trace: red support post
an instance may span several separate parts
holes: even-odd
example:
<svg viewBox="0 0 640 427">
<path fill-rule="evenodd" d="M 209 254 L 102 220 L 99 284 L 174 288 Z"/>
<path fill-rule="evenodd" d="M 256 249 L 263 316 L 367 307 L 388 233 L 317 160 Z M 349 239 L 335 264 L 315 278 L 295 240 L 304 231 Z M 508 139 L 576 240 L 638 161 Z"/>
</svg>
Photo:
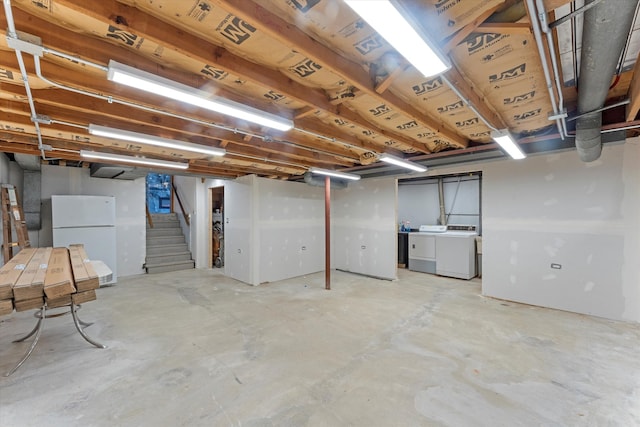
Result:
<svg viewBox="0 0 640 427">
<path fill-rule="evenodd" d="M 330 250 L 331 249 L 330 230 L 330 177 L 326 175 L 325 180 L 325 289 L 330 291 L 331 287 L 330 285 L 331 273 Z"/>
</svg>

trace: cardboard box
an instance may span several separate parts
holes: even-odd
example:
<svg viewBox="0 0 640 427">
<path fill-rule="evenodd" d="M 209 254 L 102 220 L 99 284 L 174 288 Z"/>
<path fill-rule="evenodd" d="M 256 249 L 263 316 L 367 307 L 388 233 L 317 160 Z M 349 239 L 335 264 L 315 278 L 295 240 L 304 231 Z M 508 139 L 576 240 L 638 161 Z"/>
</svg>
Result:
<svg viewBox="0 0 640 427">
<path fill-rule="evenodd" d="M 73 294 L 72 295 L 72 302 L 77 305 L 88 302 L 96 300 L 97 298 L 95 290 L 90 290 L 86 291 L 80 292 Z"/>
<path fill-rule="evenodd" d="M 0 300 L 7 300 L 13 298 L 13 287 L 23 272 L 36 251 L 36 248 L 24 248 L 3 266 L 0 269 Z"/>
<path fill-rule="evenodd" d="M 0 300 L 0 316 L 10 314 L 12 313 L 14 308 L 13 306 L 13 302 L 10 298 L 6 300 Z"/>
<path fill-rule="evenodd" d="M 77 292 L 80 292 L 97 289 L 99 286 L 99 279 L 92 264 L 89 260 L 82 244 L 69 245 L 69 252 L 72 270 L 73 275 Z"/>
<path fill-rule="evenodd" d="M 72 300 L 71 294 L 66 294 L 68 295 L 65 295 L 54 298 L 45 297 L 45 301 L 48 309 L 53 308 L 67 306 L 71 304 Z"/>
<path fill-rule="evenodd" d="M 44 298 L 42 295 L 41 297 L 29 299 L 18 301 L 14 301 L 15 309 L 18 312 L 20 312 L 32 309 L 39 309 L 43 307 L 44 303 Z"/>
<path fill-rule="evenodd" d="M 68 296 L 76 291 L 74 284 L 69 255 L 69 251 L 65 248 L 53 248 L 46 272 L 44 284 L 44 292 L 47 298 L 54 300 L 64 296 Z"/>
<path fill-rule="evenodd" d="M 49 259 L 53 248 L 38 248 L 25 269 L 13 287 L 13 295 L 15 302 L 35 299 L 44 297 L 44 281 Z"/>
</svg>

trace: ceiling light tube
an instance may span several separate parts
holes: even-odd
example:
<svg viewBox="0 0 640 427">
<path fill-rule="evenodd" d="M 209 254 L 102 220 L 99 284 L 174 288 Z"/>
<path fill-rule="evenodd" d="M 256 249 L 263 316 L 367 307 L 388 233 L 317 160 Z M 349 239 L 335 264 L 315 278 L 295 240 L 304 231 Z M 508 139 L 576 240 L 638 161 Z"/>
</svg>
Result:
<svg viewBox="0 0 640 427">
<path fill-rule="evenodd" d="M 512 158 L 517 160 L 526 158 L 526 156 L 519 146 L 516 143 L 513 137 L 507 129 L 502 129 L 504 130 L 492 131 L 491 136 L 495 142 L 501 146 Z"/>
<path fill-rule="evenodd" d="M 216 97 L 204 91 L 149 73 L 134 68 L 111 60 L 108 67 L 107 78 L 111 81 L 175 100 L 187 103 L 195 106 L 250 122 L 282 131 L 287 131 L 293 128 L 293 121 L 234 101 Z"/>
<path fill-rule="evenodd" d="M 313 167 L 308 170 L 312 173 L 338 178 L 350 180 L 357 180 L 362 179 L 360 175 L 330 170 Z"/>
<path fill-rule="evenodd" d="M 115 154 L 81 150 L 80 154 L 82 158 L 102 160 L 105 160 L 118 163 L 127 163 L 166 168 L 183 169 L 188 169 L 189 165 L 188 163 L 175 162 L 139 157 L 135 157 Z"/>
<path fill-rule="evenodd" d="M 450 62 L 426 36 L 419 34 L 413 26 L 407 21 L 396 7 L 389 0 L 345 0 L 346 4 L 352 8 L 358 14 L 409 62 L 426 77 L 442 73 L 451 67 Z"/>
<path fill-rule="evenodd" d="M 425 166 L 420 165 L 416 163 L 401 159 L 397 157 L 387 154 L 383 154 L 379 156 L 379 160 L 398 166 L 412 170 L 418 172 L 425 172 L 428 168 Z"/>
<path fill-rule="evenodd" d="M 193 152 L 213 156 L 225 156 L 226 150 L 214 147 L 208 147 L 198 144 L 180 141 L 176 141 L 151 135 L 144 134 L 92 124 L 90 124 L 88 128 L 90 134 L 97 136 L 122 140 L 171 149 Z"/>
</svg>

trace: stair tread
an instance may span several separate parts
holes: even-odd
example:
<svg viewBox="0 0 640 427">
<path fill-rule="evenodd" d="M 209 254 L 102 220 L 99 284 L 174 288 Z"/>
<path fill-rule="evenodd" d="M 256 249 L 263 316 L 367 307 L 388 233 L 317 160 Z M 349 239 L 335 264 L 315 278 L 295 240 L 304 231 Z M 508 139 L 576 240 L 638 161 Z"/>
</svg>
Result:
<svg viewBox="0 0 640 427">
<path fill-rule="evenodd" d="M 195 264 L 195 260 L 183 260 L 179 261 L 173 261 L 161 263 L 153 264 L 145 264 L 145 268 L 151 268 L 163 266 L 179 265 L 188 264 Z"/>
<path fill-rule="evenodd" d="M 189 250 L 178 215 L 174 213 L 168 214 L 150 214 L 155 227 L 151 227 L 147 224 L 146 246 L 147 250 L 144 267 L 148 273 L 159 273 L 178 270 L 195 268 L 195 263 Z"/>
<path fill-rule="evenodd" d="M 190 255 L 192 254 L 188 251 L 183 251 L 179 252 L 172 252 L 168 253 L 160 254 L 147 255 L 146 257 L 147 259 L 152 258 L 166 257 L 173 256 L 179 256 Z"/>
<path fill-rule="evenodd" d="M 147 240 L 158 239 L 175 239 L 175 237 L 180 237 L 184 238 L 183 234 L 178 236 L 147 236 Z"/>
</svg>

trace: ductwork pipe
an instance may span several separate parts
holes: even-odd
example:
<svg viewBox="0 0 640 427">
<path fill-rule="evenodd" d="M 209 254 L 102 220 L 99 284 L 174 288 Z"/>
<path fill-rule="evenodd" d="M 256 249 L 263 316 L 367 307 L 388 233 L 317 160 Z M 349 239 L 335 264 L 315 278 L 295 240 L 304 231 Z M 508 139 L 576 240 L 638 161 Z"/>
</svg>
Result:
<svg viewBox="0 0 640 427">
<path fill-rule="evenodd" d="M 439 204 L 440 211 L 439 220 L 439 224 L 442 225 L 447 225 L 447 218 L 445 209 L 444 190 L 444 183 L 443 178 L 438 178 L 438 182 Z"/>
<path fill-rule="evenodd" d="M 615 1 L 603 1 L 584 13 L 581 62 L 578 84 L 578 115 L 602 108 L 606 99 L 615 70 L 630 30 L 637 6 L 639 0 L 617 0 Z M 599 158 L 602 150 L 601 134 L 602 120 L 602 112 L 594 112 L 580 117 L 576 122 L 576 146 L 580 159 L 585 162 L 590 162 Z M 586 4 L 595 1 L 591 0 Z"/>
</svg>

